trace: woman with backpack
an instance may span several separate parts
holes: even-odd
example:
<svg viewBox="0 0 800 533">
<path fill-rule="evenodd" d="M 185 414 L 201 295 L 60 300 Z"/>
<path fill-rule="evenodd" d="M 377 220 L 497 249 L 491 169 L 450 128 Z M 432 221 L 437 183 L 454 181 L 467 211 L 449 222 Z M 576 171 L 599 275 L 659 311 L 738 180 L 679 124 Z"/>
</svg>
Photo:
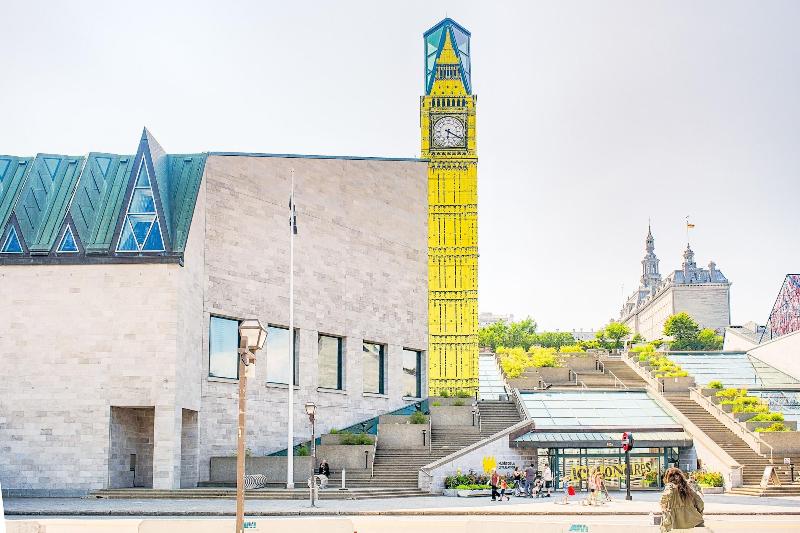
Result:
<svg viewBox="0 0 800 533">
<path fill-rule="evenodd" d="M 660 501 L 662 512 L 661 532 L 665 532 L 674 529 L 687 529 L 704 526 L 703 512 L 704 504 L 702 499 L 689 485 L 684 474 L 679 468 L 671 467 L 666 472 L 663 479 L 665 486 Z"/>
</svg>

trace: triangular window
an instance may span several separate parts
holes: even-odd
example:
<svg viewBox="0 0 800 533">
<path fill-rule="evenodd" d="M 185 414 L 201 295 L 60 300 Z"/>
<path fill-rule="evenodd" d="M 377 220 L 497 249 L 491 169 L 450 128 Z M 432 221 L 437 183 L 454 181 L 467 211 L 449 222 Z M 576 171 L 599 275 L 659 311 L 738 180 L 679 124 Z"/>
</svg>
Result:
<svg viewBox="0 0 800 533">
<path fill-rule="evenodd" d="M 22 246 L 16 231 L 15 227 L 12 225 L 1 250 L 3 254 L 4 253 L 22 254 L 23 252 Z"/>
<path fill-rule="evenodd" d="M 67 228 L 62 239 L 57 251 L 60 253 L 71 253 L 80 252 L 75 238 L 71 226 L 67 226 Z"/>
<path fill-rule="evenodd" d="M 117 250 L 122 251 L 140 252 L 145 251 L 164 251 L 164 245 L 158 216 L 156 210 L 151 180 L 143 157 L 137 176 L 121 232 Z"/>
</svg>

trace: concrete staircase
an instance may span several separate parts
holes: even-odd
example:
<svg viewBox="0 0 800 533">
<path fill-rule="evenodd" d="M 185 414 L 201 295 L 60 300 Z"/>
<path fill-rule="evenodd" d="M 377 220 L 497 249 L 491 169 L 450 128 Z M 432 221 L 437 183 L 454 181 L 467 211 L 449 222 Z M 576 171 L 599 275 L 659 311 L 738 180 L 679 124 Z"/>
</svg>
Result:
<svg viewBox="0 0 800 533">
<path fill-rule="evenodd" d="M 736 461 L 743 466 L 743 486 L 731 489 L 730 493 L 734 494 L 764 496 L 800 496 L 800 484 L 789 484 L 789 474 L 782 468 L 777 469 L 783 485 L 761 488 L 760 483 L 765 467 L 770 464 L 769 459 L 761 456 L 754 452 L 747 443 L 737 436 L 702 406 L 687 396 L 683 395 L 668 395 L 666 399 L 731 456 Z"/>
<path fill-rule="evenodd" d="M 620 360 L 611 360 L 607 359 L 602 361 L 605 369 L 611 372 L 629 388 L 638 388 L 643 389 L 647 387 L 647 382 L 634 370 L 624 361 Z"/>
<path fill-rule="evenodd" d="M 91 496 L 104 499 L 236 499 L 236 488 L 218 488 L 177 489 L 169 490 L 139 488 L 123 489 L 104 489 L 91 492 Z M 330 487 L 319 492 L 320 500 L 356 500 L 386 498 L 398 498 L 428 495 L 415 487 L 411 489 L 358 488 L 339 490 L 335 485 Z M 307 487 L 299 487 L 293 489 L 268 488 L 247 490 L 245 494 L 246 500 L 309 500 L 309 491 Z"/>
<path fill-rule="evenodd" d="M 481 422 L 480 435 L 482 439 L 490 436 L 516 424 L 521 421 L 520 415 L 513 401 L 482 401 L 478 403 Z"/>
</svg>

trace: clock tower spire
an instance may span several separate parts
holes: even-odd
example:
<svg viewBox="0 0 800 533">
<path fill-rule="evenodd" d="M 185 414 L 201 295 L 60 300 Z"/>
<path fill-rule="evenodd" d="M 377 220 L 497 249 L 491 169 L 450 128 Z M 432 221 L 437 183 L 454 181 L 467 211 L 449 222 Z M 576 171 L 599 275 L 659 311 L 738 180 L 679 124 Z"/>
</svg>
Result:
<svg viewBox="0 0 800 533">
<path fill-rule="evenodd" d="M 475 127 L 475 109 L 477 97 L 472 93 L 471 72 L 470 33 L 450 18 L 446 18 L 424 33 L 425 61 L 425 94 L 420 101 L 421 147 L 422 158 L 429 160 L 428 181 L 429 348 L 429 380 L 430 394 L 434 395 L 446 390 L 451 393 L 461 390 L 473 393 L 478 387 L 478 290 L 477 205 L 477 157 Z"/>
</svg>

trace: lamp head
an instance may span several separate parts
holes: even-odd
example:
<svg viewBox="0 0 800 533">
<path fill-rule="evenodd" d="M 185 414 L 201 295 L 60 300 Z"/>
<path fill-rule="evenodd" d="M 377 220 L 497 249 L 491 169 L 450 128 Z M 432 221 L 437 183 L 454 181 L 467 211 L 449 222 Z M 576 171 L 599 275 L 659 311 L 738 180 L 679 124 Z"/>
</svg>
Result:
<svg viewBox="0 0 800 533">
<path fill-rule="evenodd" d="M 243 344 L 249 351 L 254 352 L 262 349 L 265 343 L 267 335 L 267 331 L 263 326 L 258 319 L 247 319 L 242 321 L 239 327 L 239 333 Z"/>
<path fill-rule="evenodd" d="M 316 405 L 312 402 L 307 402 L 305 405 L 305 410 L 309 417 L 313 417 L 315 415 Z"/>
</svg>

